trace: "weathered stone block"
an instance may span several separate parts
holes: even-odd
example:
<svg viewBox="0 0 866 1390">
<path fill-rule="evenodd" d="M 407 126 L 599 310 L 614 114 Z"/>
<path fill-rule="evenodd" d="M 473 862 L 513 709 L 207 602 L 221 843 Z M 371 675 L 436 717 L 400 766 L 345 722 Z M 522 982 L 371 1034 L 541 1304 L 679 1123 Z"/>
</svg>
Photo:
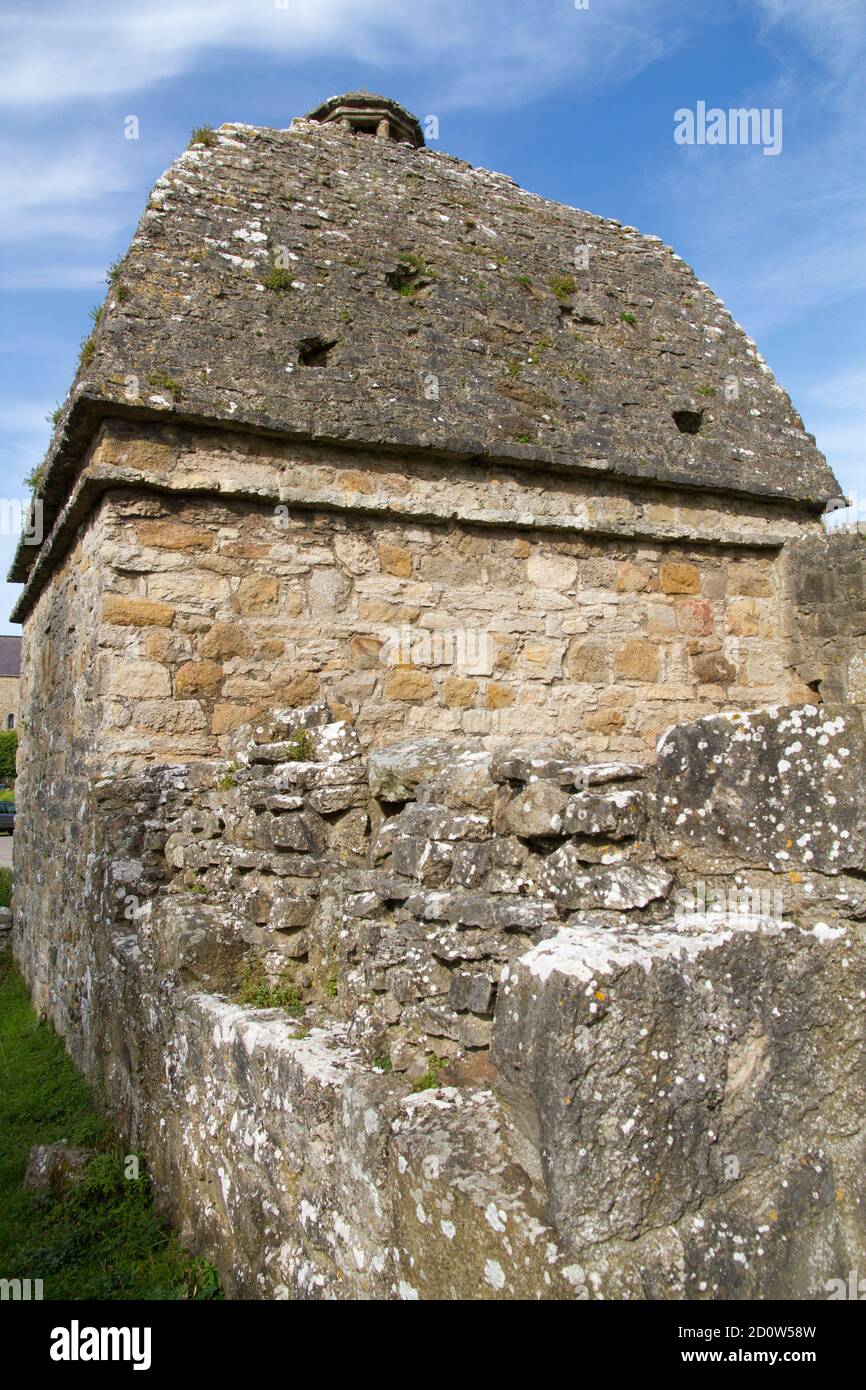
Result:
<svg viewBox="0 0 866 1390">
<path fill-rule="evenodd" d="M 581 792 L 569 797 L 562 819 L 563 833 L 602 836 L 615 840 L 638 836 L 643 830 L 646 820 L 646 806 L 644 794 L 636 789 L 622 788 L 603 793 Z"/>
<path fill-rule="evenodd" d="M 821 1297 L 828 1270 L 849 1267 L 863 1239 L 863 1218 L 855 1213 L 866 1150 L 861 1119 L 866 1098 L 866 1027 L 857 984 L 866 965 L 863 943 L 849 932 L 828 939 L 770 919 L 730 918 L 715 931 L 702 919 L 686 919 L 657 930 L 606 930 L 578 925 L 540 943 L 502 973 L 495 1019 L 493 1058 L 516 1117 L 542 1153 L 553 1219 L 601 1297 Z"/>
<path fill-rule="evenodd" d="M 431 777 L 450 762 L 458 750 L 450 741 L 433 738 L 421 738 L 373 750 L 368 757 L 368 774 L 371 795 L 378 800 L 398 802 L 408 800 L 419 783 Z"/>
<path fill-rule="evenodd" d="M 209 660 L 186 662 L 175 673 L 175 693 L 179 699 L 191 696 L 213 697 L 219 693 L 223 679 L 223 669 L 219 663 Z"/>
<path fill-rule="evenodd" d="M 170 627 L 174 617 L 174 608 L 168 604 L 115 594 L 106 594 L 103 599 L 102 610 L 102 618 L 104 622 L 116 625 L 143 627 L 151 626 L 162 627 Z"/>
<path fill-rule="evenodd" d="M 610 867 L 585 865 L 576 846 L 566 842 L 546 858 L 539 872 L 539 885 L 552 901 L 565 909 L 602 908 L 623 911 L 641 908 L 668 895 L 673 883 L 671 876 L 660 866 L 645 867 L 626 864 Z"/>
<path fill-rule="evenodd" d="M 539 781 L 529 785 L 515 795 L 506 806 L 501 817 L 501 828 L 521 838 L 558 836 L 563 832 L 563 817 L 569 797 L 554 781 Z"/>
<path fill-rule="evenodd" d="M 614 673 L 617 679 L 647 682 L 657 682 L 659 675 L 659 657 L 658 648 L 652 643 L 642 639 L 634 638 L 626 641 L 614 655 Z"/>
<path fill-rule="evenodd" d="M 666 561 L 660 567 L 659 575 L 661 587 L 664 592 L 670 594 L 691 594 L 698 593 L 700 589 L 700 573 L 694 565 L 682 562 Z"/>
<path fill-rule="evenodd" d="M 657 797 L 662 850 L 671 854 L 687 848 L 781 871 L 799 866 L 830 874 L 866 867 L 866 804 L 861 793 L 866 773 L 866 741 L 861 714 L 855 707 L 802 705 L 711 716 L 669 730 L 659 744 Z"/>
</svg>

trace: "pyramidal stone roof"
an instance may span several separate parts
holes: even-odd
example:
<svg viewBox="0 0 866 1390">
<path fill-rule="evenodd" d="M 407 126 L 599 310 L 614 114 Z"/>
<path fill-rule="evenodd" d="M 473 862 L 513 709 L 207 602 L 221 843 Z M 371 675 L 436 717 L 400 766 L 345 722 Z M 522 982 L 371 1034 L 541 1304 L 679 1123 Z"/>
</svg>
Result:
<svg viewBox="0 0 866 1390">
<path fill-rule="evenodd" d="M 659 238 L 524 191 L 512 179 L 423 146 L 419 123 L 398 104 L 364 93 L 331 99 L 284 131 L 231 123 L 185 151 L 156 183 L 128 252 L 114 274 L 104 307 L 55 431 L 40 486 L 47 530 L 67 496 L 95 427 L 107 415 L 202 423 L 313 441 L 537 467 L 783 499 L 821 510 L 840 488 L 784 390 L 721 302 Z M 9 578 L 25 580 L 37 548 L 21 545 Z"/>
</svg>

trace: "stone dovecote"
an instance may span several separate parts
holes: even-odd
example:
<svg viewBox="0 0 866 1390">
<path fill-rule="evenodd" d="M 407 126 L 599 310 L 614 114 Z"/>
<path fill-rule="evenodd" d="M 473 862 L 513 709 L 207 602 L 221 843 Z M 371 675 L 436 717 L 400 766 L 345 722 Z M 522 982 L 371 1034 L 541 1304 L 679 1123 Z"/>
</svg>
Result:
<svg viewBox="0 0 866 1390">
<path fill-rule="evenodd" d="M 528 194 L 509 179 L 426 147 L 419 121 L 391 99 L 360 92 L 332 98 L 283 131 L 232 124 L 204 133 L 158 181 L 83 353 L 38 482 L 44 537 L 14 559 L 23 629 L 13 942 L 35 999 L 147 1158 L 161 1197 L 191 1242 L 215 1260 L 230 1293 L 251 1297 L 813 1298 L 863 1259 L 863 916 L 864 639 L 862 538 L 827 539 L 820 518 L 840 489 L 786 394 L 724 306 L 656 236 Z"/>
</svg>

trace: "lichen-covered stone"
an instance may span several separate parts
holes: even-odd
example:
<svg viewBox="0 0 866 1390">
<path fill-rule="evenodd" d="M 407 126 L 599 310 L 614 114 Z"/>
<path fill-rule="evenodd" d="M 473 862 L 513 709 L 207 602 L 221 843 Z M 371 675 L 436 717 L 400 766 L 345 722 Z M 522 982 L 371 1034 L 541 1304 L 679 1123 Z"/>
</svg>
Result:
<svg viewBox="0 0 866 1390">
<path fill-rule="evenodd" d="M 729 918 L 717 929 L 701 917 L 640 933 L 577 926 L 541 943 L 502 972 L 493 1053 L 513 1114 L 542 1154 L 551 1214 L 598 1296 L 665 1298 L 819 1297 L 828 1263 L 856 1264 L 865 1229 L 851 1185 L 864 1158 L 864 1022 L 855 981 L 866 964 L 859 934 L 843 933 L 827 941 L 770 918 Z"/>
<path fill-rule="evenodd" d="M 860 713 L 852 707 L 804 705 L 764 711 L 713 716 L 670 730 L 659 744 L 657 792 L 664 845 L 672 852 L 690 848 L 783 872 L 800 866 L 831 874 L 866 867 L 866 811 L 862 791 L 866 738 Z"/>
</svg>

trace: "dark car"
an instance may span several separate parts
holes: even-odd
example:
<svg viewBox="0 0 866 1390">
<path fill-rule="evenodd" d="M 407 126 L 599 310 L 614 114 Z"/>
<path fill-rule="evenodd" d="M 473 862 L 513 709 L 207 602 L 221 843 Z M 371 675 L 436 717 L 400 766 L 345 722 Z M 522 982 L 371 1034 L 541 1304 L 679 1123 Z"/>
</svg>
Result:
<svg viewBox="0 0 866 1390">
<path fill-rule="evenodd" d="M 8 831 L 10 835 L 14 833 L 15 815 L 15 804 L 12 802 L 0 801 L 0 833 Z"/>
</svg>

